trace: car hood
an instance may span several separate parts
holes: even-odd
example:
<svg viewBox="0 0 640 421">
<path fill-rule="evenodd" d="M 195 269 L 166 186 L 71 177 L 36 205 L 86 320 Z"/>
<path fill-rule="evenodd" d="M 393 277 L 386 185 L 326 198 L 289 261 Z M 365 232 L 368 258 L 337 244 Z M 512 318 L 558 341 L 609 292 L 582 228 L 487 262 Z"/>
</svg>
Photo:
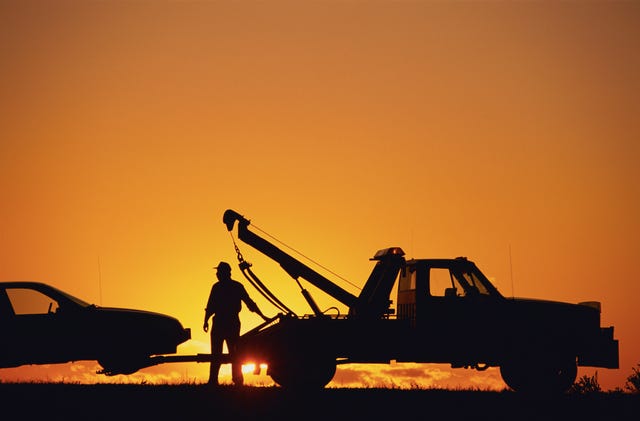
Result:
<svg viewBox="0 0 640 421">
<path fill-rule="evenodd" d="M 108 314 L 120 315 L 132 317 L 142 317 L 155 318 L 157 317 L 165 319 L 172 319 L 178 322 L 176 318 L 168 315 L 156 312 L 143 310 L 123 308 L 94 306 L 94 311 L 97 311 L 101 313 Z"/>
<path fill-rule="evenodd" d="M 92 306 L 90 310 L 98 324 L 106 328 L 115 328 L 132 331 L 143 332 L 159 332 L 174 337 L 179 344 L 191 338 L 190 329 L 184 328 L 177 318 L 164 314 L 156 312 L 141 310 L 122 308 Z"/>
</svg>

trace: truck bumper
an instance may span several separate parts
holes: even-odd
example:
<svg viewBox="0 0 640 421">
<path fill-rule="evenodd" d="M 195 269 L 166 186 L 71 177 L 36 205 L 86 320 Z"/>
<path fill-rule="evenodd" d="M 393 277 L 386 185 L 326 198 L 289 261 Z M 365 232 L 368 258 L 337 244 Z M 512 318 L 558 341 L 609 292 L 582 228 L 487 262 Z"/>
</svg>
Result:
<svg viewBox="0 0 640 421">
<path fill-rule="evenodd" d="M 585 350 L 578 356 L 578 366 L 587 366 L 619 369 L 619 341 L 613 338 L 614 327 L 607 327 L 600 330 L 600 335 L 588 343 Z"/>
</svg>

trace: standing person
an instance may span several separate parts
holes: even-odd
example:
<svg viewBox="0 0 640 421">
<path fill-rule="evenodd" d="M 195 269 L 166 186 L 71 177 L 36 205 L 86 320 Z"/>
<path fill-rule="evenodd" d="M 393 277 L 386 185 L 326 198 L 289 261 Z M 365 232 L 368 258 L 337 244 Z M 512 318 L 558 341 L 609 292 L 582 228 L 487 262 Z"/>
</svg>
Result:
<svg viewBox="0 0 640 421">
<path fill-rule="evenodd" d="M 203 329 L 207 333 L 209 329 L 208 319 L 213 315 L 211 334 L 211 351 L 213 359 L 210 365 L 210 374 L 208 384 L 217 386 L 220 364 L 220 358 L 222 354 L 223 342 L 226 341 L 229 352 L 233 358 L 240 332 L 240 325 L 239 314 L 243 300 L 249 310 L 260 315 L 265 320 L 269 320 L 260 310 L 256 304 L 249 296 L 243 285 L 231 278 L 231 266 L 226 262 L 220 262 L 216 268 L 218 281 L 213 284 L 205 310 Z M 232 364 L 232 380 L 235 385 L 243 385 L 243 377 L 240 364 Z"/>
</svg>

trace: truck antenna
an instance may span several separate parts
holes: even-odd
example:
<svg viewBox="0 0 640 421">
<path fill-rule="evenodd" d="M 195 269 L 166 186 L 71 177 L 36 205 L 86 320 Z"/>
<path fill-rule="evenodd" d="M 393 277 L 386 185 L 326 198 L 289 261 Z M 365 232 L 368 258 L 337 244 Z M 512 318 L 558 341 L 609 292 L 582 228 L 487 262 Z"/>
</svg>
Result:
<svg viewBox="0 0 640 421">
<path fill-rule="evenodd" d="M 514 284 L 513 273 L 512 259 L 511 244 L 509 244 L 509 258 L 510 270 L 511 284 L 512 294 L 512 298 L 515 298 Z"/>
<path fill-rule="evenodd" d="M 101 266 L 101 260 L 99 255 L 98 257 L 98 273 L 99 277 L 98 281 L 99 287 L 99 303 L 101 307 L 102 305 L 102 285 Z"/>
</svg>

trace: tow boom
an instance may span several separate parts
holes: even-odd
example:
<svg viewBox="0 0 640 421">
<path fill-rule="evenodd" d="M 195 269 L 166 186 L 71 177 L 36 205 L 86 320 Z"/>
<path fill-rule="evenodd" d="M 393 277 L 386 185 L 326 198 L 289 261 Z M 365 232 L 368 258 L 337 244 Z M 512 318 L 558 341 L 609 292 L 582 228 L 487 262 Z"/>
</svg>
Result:
<svg viewBox="0 0 640 421">
<path fill-rule="evenodd" d="M 249 230 L 250 221 L 235 211 L 228 209 L 223 216 L 223 222 L 226 226 L 228 231 L 232 231 L 236 221 L 238 222 L 238 238 L 275 261 L 292 277 L 297 280 L 300 277 L 304 279 L 345 305 L 351 309 L 356 307 L 358 303 L 358 297 L 350 293 L 326 278 L 303 263 L 283 251 L 273 244 Z"/>
<path fill-rule="evenodd" d="M 349 314 L 358 318 L 377 319 L 387 317 L 391 312 L 389 295 L 400 270 L 405 265 L 404 252 L 398 247 L 392 247 L 378 251 L 371 260 L 377 261 L 376 265 L 358 297 L 346 291 L 317 272 L 280 249 L 272 243 L 252 232 L 248 228 L 250 221 L 238 213 L 229 209 L 223 214 L 223 222 L 229 231 L 232 231 L 236 221 L 238 222 L 238 238 L 279 263 L 284 270 L 297 281 L 301 277 L 329 295 L 349 307 Z M 317 316 L 321 314 L 319 310 L 309 295 L 307 291 L 303 289 L 303 293 Z"/>
</svg>

